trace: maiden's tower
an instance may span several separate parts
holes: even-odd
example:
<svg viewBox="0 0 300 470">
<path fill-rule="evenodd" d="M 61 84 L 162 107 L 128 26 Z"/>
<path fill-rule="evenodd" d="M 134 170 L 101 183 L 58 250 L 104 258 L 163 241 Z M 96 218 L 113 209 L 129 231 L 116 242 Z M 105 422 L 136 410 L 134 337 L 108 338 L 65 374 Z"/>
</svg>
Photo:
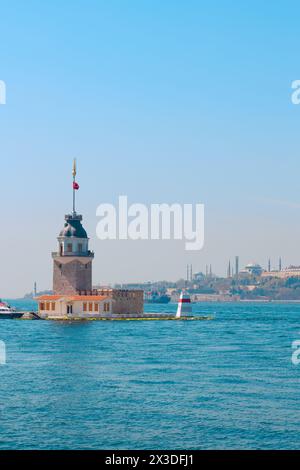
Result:
<svg viewBox="0 0 300 470">
<path fill-rule="evenodd" d="M 39 314 L 42 318 L 57 319 L 72 318 L 77 319 L 121 316 L 131 314 L 140 316 L 143 312 L 143 291 L 134 291 L 118 289 L 104 288 L 92 289 L 92 264 L 95 254 L 89 250 L 89 239 L 87 233 L 82 224 L 82 216 L 77 214 L 75 204 L 76 192 L 79 188 L 76 178 L 76 163 L 74 159 L 73 168 L 73 212 L 65 216 L 65 224 L 58 237 L 58 251 L 52 253 L 53 263 L 53 295 L 45 295 L 37 298 L 39 305 Z"/>
<path fill-rule="evenodd" d="M 82 225 L 82 216 L 77 214 L 75 208 L 75 192 L 79 187 L 75 180 L 76 172 L 76 163 L 74 160 L 73 173 L 73 210 L 72 214 L 66 215 L 64 227 L 61 231 L 58 237 L 58 252 L 52 253 L 53 263 L 53 290 L 54 294 L 76 294 L 81 291 L 92 291 L 92 262 L 95 254 L 89 250 L 89 239 L 85 230 Z"/>
</svg>

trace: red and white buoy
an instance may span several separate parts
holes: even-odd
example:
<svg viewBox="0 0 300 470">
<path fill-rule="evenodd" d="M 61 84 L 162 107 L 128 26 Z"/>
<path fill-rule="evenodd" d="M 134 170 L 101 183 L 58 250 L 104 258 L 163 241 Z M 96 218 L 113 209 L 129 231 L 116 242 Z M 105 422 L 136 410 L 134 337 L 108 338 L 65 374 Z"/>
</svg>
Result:
<svg viewBox="0 0 300 470">
<path fill-rule="evenodd" d="M 176 318 L 180 318 L 182 313 L 190 313 L 192 312 L 192 308 L 191 301 L 189 294 L 188 294 L 183 291 L 182 291 L 178 302 L 178 306 L 176 316 Z"/>
</svg>

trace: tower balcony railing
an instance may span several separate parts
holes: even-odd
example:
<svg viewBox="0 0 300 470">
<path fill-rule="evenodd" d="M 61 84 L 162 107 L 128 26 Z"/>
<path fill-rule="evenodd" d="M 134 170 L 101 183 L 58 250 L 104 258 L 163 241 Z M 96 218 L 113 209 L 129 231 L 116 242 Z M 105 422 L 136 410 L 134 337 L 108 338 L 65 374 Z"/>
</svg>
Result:
<svg viewBox="0 0 300 470">
<path fill-rule="evenodd" d="M 67 257 L 75 257 L 73 256 L 80 257 L 94 257 L 94 252 L 90 250 L 89 250 L 85 252 L 81 251 L 63 252 L 62 253 L 58 252 L 52 252 L 52 257 L 60 257 L 58 256 Z"/>
</svg>

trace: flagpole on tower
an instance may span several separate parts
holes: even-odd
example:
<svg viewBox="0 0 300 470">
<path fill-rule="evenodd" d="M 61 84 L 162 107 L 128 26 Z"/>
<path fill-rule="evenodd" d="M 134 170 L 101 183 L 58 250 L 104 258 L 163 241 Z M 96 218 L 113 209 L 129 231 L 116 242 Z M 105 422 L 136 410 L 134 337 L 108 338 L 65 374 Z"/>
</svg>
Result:
<svg viewBox="0 0 300 470">
<path fill-rule="evenodd" d="M 74 159 L 73 162 L 73 168 L 72 172 L 73 178 L 73 215 L 77 214 L 76 213 L 75 208 L 75 185 L 76 169 L 76 159 Z"/>
</svg>

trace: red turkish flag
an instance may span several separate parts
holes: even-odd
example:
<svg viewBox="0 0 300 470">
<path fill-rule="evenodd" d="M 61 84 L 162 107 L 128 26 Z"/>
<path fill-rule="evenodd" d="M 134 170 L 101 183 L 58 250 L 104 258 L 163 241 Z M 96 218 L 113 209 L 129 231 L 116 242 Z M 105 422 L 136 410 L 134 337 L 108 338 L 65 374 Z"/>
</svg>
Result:
<svg viewBox="0 0 300 470">
<path fill-rule="evenodd" d="M 73 184 L 73 188 L 74 190 L 78 190 L 79 188 L 79 184 L 78 183 L 74 181 Z"/>
</svg>

